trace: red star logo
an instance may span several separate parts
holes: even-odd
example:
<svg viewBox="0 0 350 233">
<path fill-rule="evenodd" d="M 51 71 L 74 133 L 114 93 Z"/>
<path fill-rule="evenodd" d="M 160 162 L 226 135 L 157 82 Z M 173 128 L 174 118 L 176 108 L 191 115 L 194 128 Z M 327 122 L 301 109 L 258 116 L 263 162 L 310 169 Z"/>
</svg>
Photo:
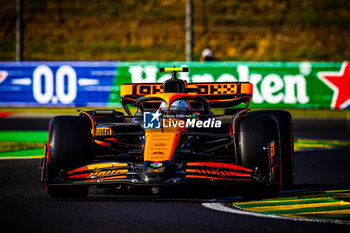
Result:
<svg viewBox="0 0 350 233">
<path fill-rule="evenodd" d="M 341 70 L 338 72 L 320 72 L 317 74 L 319 79 L 320 79 L 331 88 L 334 92 L 332 100 L 331 107 L 336 109 L 343 108 L 347 107 L 350 103 L 350 63 L 345 61 L 342 65 Z"/>
</svg>

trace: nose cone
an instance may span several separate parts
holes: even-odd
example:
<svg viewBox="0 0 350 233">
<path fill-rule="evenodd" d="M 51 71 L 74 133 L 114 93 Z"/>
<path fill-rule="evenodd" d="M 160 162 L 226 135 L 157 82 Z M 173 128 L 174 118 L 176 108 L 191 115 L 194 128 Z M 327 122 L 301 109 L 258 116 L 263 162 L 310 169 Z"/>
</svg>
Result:
<svg viewBox="0 0 350 233">
<path fill-rule="evenodd" d="M 155 162 L 166 161 L 170 161 L 172 158 L 175 151 L 180 138 L 180 132 L 175 130 L 164 130 L 162 133 L 161 129 L 159 130 L 145 130 L 145 142 L 144 161 L 151 161 Z"/>
</svg>

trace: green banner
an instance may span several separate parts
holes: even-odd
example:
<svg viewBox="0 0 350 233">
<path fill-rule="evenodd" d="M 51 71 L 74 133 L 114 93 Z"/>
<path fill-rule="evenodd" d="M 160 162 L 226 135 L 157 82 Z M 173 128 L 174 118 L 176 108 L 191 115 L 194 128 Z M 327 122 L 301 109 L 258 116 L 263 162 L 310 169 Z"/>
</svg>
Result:
<svg viewBox="0 0 350 233">
<path fill-rule="evenodd" d="M 346 62 L 119 62 L 117 66 L 116 79 L 110 97 L 110 106 L 116 106 L 120 105 L 120 85 L 124 83 L 151 83 L 156 82 L 161 83 L 170 78 L 172 74 L 159 72 L 159 67 L 189 66 L 189 73 L 179 73 L 178 77 L 185 80 L 189 83 L 196 82 L 222 82 L 249 81 L 254 85 L 252 107 L 289 108 L 332 108 L 336 109 L 349 108 L 350 102 L 350 63 Z"/>
</svg>

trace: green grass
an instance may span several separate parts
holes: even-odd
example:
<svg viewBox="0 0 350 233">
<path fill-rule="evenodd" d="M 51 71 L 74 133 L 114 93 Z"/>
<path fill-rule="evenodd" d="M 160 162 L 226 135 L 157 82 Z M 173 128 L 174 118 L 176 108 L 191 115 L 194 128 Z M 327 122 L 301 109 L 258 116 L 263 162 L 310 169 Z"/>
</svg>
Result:
<svg viewBox="0 0 350 233">
<path fill-rule="evenodd" d="M 139 60 L 181 61 L 185 59 L 185 1 L 168 0 L 164 1 L 157 0 L 149 1 L 126 1 L 104 0 L 100 1 L 74 0 L 58 0 L 52 1 L 32 0 L 23 2 L 23 16 L 26 27 L 23 37 L 24 51 L 24 60 L 108 60 L 131 61 Z M 341 61 L 350 59 L 350 46 L 345 38 L 349 38 L 349 27 L 350 23 L 348 1 L 344 0 L 333 1 L 329 0 L 319 1 L 304 0 L 282 1 L 261 0 L 257 1 L 245 1 L 233 0 L 227 1 L 212 0 L 208 1 L 193 1 L 194 16 L 194 54 L 198 61 L 199 55 L 206 46 L 210 46 L 220 60 L 279 61 L 283 60 L 294 61 L 312 60 Z M 15 15 L 16 1 L 2 0 L 0 11 L 2 28 L 0 35 L 0 60 L 15 60 Z M 233 48 L 238 51 L 230 54 L 227 48 Z M 245 44 L 254 46 L 247 48 Z"/>
<path fill-rule="evenodd" d="M 48 141 L 48 131 L 0 131 L 0 157 L 25 157 L 32 156 L 43 155 L 43 149 L 44 143 Z"/>
<path fill-rule="evenodd" d="M 12 151 L 8 152 L 0 153 L 0 158 L 29 158 L 34 156 L 35 158 L 39 158 L 43 157 L 44 153 L 44 149 L 42 148 L 38 148 L 36 149 L 32 149 L 16 151 Z"/>
<path fill-rule="evenodd" d="M 1 141 L 0 149 L 0 153 L 10 152 L 12 151 L 29 150 L 34 149 L 43 148 L 44 144 L 44 143 L 23 142 L 15 142 L 5 141 Z"/>
<path fill-rule="evenodd" d="M 296 139 L 294 143 L 294 149 L 297 150 L 319 149 L 330 149 L 340 147 L 345 147 L 350 146 L 350 142 L 348 141 L 328 140 L 320 140 L 300 139 Z"/>
<path fill-rule="evenodd" d="M 21 152 L 22 155 L 25 151 L 31 150 L 36 151 L 35 153 L 40 150 L 41 151 L 43 147 L 45 142 L 47 142 L 48 138 L 48 131 L 0 131 L 0 149 L 1 157 L 8 156 Z"/>
<path fill-rule="evenodd" d="M 46 131 L 0 131 L 0 142 L 2 143 L 3 141 L 12 142 L 23 142 L 36 143 L 40 143 L 47 142 L 48 138 L 48 132 Z"/>
</svg>

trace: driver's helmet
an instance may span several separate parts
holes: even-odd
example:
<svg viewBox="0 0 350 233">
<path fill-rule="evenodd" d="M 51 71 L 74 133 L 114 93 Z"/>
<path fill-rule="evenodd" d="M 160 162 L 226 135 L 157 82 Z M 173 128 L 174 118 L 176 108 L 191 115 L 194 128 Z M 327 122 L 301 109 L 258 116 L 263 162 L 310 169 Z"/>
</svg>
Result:
<svg viewBox="0 0 350 233">
<path fill-rule="evenodd" d="M 165 113 L 167 112 L 167 103 L 164 101 L 163 101 L 160 106 L 159 108 L 160 112 Z"/>
<path fill-rule="evenodd" d="M 178 115 L 179 114 L 185 114 L 189 113 L 189 107 L 186 101 L 184 100 L 177 100 L 173 102 L 170 107 L 170 114 Z M 159 108 L 161 112 L 166 113 L 167 111 L 167 106 L 166 102 L 162 102 Z"/>
</svg>

